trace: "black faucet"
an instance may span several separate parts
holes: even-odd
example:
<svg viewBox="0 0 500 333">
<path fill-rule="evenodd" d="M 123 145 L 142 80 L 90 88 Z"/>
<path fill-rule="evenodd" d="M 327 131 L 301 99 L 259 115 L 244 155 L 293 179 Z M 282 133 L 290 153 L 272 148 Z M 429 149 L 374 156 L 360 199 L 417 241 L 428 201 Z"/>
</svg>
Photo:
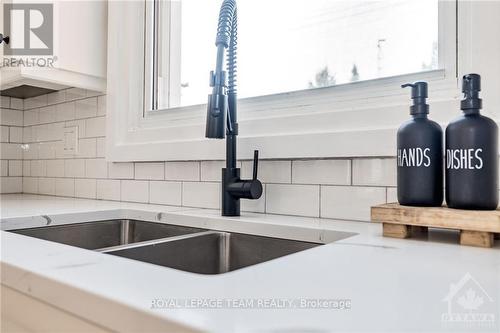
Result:
<svg viewBox="0 0 500 333">
<path fill-rule="evenodd" d="M 236 0 L 224 0 L 220 10 L 216 40 L 217 54 L 216 69 L 210 73 L 210 84 L 212 91 L 208 98 L 206 130 L 206 138 L 226 139 L 226 168 L 222 168 L 222 216 L 240 216 L 240 199 L 259 199 L 262 194 L 262 183 L 257 179 L 258 159 L 258 151 L 254 150 L 253 179 L 244 181 L 240 177 L 240 168 L 236 167 L 237 160 L 236 151 L 238 130 L 237 115 L 236 72 L 237 26 Z M 224 54 L 227 48 L 227 72 L 223 70 Z"/>
</svg>

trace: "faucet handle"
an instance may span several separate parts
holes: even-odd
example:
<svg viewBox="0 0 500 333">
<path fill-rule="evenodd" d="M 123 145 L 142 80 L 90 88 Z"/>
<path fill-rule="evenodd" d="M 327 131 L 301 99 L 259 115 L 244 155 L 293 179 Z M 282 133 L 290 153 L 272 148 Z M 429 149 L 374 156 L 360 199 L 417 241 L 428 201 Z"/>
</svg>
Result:
<svg viewBox="0 0 500 333">
<path fill-rule="evenodd" d="M 253 180 L 257 180 L 258 168 L 259 152 L 258 150 L 254 150 L 253 167 Z"/>
</svg>

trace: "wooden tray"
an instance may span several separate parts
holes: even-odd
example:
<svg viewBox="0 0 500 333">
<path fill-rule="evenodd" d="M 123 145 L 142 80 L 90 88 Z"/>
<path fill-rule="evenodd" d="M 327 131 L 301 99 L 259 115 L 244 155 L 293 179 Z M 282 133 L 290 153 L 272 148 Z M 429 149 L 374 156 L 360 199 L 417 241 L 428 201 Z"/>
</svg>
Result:
<svg viewBox="0 0 500 333">
<path fill-rule="evenodd" d="M 371 207 L 371 218 L 372 222 L 379 222 L 383 223 L 383 235 L 387 237 L 402 238 L 407 238 L 417 232 L 427 232 L 428 227 L 460 230 L 460 244 L 465 245 L 484 247 L 492 247 L 495 239 L 500 238 L 500 210 L 490 211 L 462 210 L 443 207 L 420 207 L 402 206 L 396 203 L 391 203 Z"/>
</svg>

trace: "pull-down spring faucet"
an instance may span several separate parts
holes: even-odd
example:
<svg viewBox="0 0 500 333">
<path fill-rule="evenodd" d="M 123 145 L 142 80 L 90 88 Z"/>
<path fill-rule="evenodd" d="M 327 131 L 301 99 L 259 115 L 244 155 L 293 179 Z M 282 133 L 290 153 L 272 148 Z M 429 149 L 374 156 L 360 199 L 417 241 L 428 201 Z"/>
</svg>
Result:
<svg viewBox="0 0 500 333">
<path fill-rule="evenodd" d="M 226 138 L 226 168 L 222 168 L 222 216 L 240 216 L 240 199 L 258 199 L 262 194 L 262 183 L 257 179 L 258 159 L 258 150 L 254 151 L 253 180 L 240 180 L 240 169 L 236 167 L 237 160 L 236 151 L 238 130 L 237 115 L 236 72 L 237 28 L 237 12 L 235 0 L 224 0 L 220 10 L 216 40 L 217 54 L 216 69 L 210 73 L 210 84 L 212 91 L 208 98 L 206 130 L 206 137 L 221 139 Z M 223 70 L 224 53 L 227 48 L 227 72 Z"/>
</svg>

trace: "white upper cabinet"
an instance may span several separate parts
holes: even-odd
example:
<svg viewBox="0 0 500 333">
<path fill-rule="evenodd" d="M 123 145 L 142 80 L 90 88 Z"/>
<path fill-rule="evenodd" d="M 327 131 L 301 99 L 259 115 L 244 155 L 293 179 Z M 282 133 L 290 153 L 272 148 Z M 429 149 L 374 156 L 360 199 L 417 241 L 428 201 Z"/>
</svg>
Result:
<svg viewBox="0 0 500 333">
<path fill-rule="evenodd" d="M 107 33 L 107 0 L 93 1 L 56 1 L 40 3 L 29 1 L 18 1 L 11 3 L 2 2 L 0 13 L 3 23 L 0 28 L 1 33 L 10 38 L 8 46 L 4 42 L 0 45 L 2 61 L 0 72 L 0 87 L 2 91 L 24 85 L 57 90 L 69 87 L 77 87 L 102 92 L 106 91 Z"/>
</svg>

